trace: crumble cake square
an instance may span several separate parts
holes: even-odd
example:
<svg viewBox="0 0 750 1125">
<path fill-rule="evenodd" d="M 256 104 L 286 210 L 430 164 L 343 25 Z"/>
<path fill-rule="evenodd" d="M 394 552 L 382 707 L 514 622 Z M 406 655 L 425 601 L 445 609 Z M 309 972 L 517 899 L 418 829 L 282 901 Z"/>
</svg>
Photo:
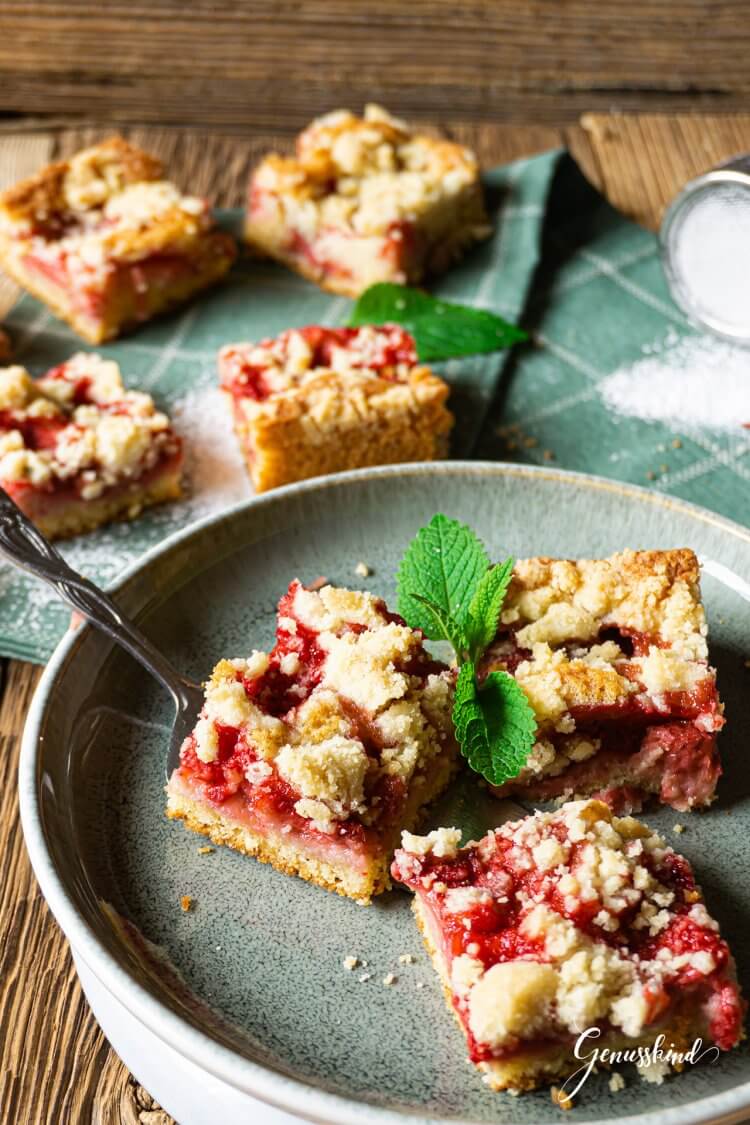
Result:
<svg viewBox="0 0 750 1125">
<path fill-rule="evenodd" d="M 365 466 L 446 457 L 453 417 L 445 405 L 450 387 L 427 367 L 418 363 L 413 338 L 397 324 L 378 327 L 342 328 L 308 327 L 290 330 L 259 343 L 227 346 L 219 353 L 219 371 L 222 388 L 231 398 L 235 427 L 253 484 L 258 492 L 305 478 Z"/>
<path fill-rule="evenodd" d="M 510 671 L 524 690 L 537 716 L 538 736 L 532 755 L 520 775 L 496 791 L 501 795 L 517 794 L 536 800 L 596 795 L 619 811 L 637 811 L 648 795 L 682 812 L 712 802 L 721 769 L 715 738 L 724 724 L 723 707 L 717 694 L 716 673 L 708 662 L 707 625 L 700 595 L 700 568 L 695 554 L 689 549 L 659 551 L 626 551 L 605 559 L 572 561 L 542 558 L 519 561 L 504 605 L 497 639 L 484 658 L 482 674 L 494 668 Z"/>
<path fill-rule="evenodd" d="M 162 162 L 116 135 L 61 162 L 54 163 L 0 194 L 0 265 L 11 277 L 72 326 L 86 340 L 96 345 L 117 336 L 123 331 L 183 301 L 225 275 L 237 253 L 233 238 L 215 228 L 207 201 L 184 194 L 164 177 Z"/>
<path fill-rule="evenodd" d="M 93 354 L 80 353 L 36 380 L 21 366 L 0 368 L 0 485 L 49 539 L 81 534 L 118 518 L 134 518 L 144 507 L 181 497 L 182 445 L 165 414 L 157 410 L 149 394 L 125 389 L 118 365 Z"/>
<path fill-rule="evenodd" d="M 414 892 L 413 909 L 451 1007 L 466 1035 L 470 1056 L 494 1090 L 525 1090 L 574 1073 L 582 1064 L 572 1053 L 577 1038 L 590 1027 L 601 1033 L 585 1045 L 616 1050 L 652 1045 L 663 1034 L 665 1050 L 686 1051 L 698 1037 L 727 1051 L 740 1041 L 745 1008 L 740 996 L 730 951 L 704 904 L 689 863 L 634 817 L 619 818 L 601 801 L 570 802 L 554 813 L 537 813 L 491 831 L 481 840 L 459 848 L 460 831 L 443 828 L 422 837 L 404 833 L 402 848 L 396 852 L 391 873 Z"/>
<path fill-rule="evenodd" d="M 368 105 L 361 118 L 345 110 L 332 112 L 314 121 L 298 136 L 294 158 L 270 153 L 253 172 L 249 186 L 246 239 L 252 248 L 281 262 L 331 292 L 354 297 L 375 282 L 414 283 L 445 269 L 468 247 L 491 232 L 484 206 L 476 156 L 462 145 L 417 133 L 376 105 Z"/>
<path fill-rule="evenodd" d="M 205 704 L 192 735 L 182 744 L 181 763 L 168 782 L 167 816 L 184 820 L 187 828 L 363 904 L 390 886 L 389 864 L 403 828 L 414 824 L 424 806 L 443 790 L 458 765 L 450 718 L 454 677 L 425 651 L 420 633 L 409 628 L 373 595 L 327 586 L 312 592 L 295 580 L 279 603 L 276 642 L 270 653 L 255 652 L 247 659 L 220 661 L 206 687 Z"/>
</svg>

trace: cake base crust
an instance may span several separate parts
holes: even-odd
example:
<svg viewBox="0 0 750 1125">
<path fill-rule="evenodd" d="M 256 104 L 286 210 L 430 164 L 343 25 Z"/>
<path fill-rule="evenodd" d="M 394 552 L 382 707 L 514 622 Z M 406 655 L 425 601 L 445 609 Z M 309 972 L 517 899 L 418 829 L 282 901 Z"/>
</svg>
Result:
<svg viewBox="0 0 750 1125">
<path fill-rule="evenodd" d="M 111 494 L 92 501 L 74 501 L 69 504 L 62 504 L 53 512 L 36 511 L 32 498 L 24 502 L 22 506 L 25 513 L 49 540 L 58 540 L 84 534 L 111 522 L 133 518 L 144 509 L 161 503 L 181 499 L 181 464 L 178 470 L 152 481 L 146 487 L 139 486 L 137 482 L 125 489 L 118 487 Z"/>
<path fill-rule="evenodd" d="M 364 905 L 369 905 L 373 897 L 391 888 L 390 861 L 400 839 L 402 829 L 408 830 L 416 826 L 428 805 L 443 791 L 458 767 L 456 757 L 447 755 L 431 762 L 431 776 L 422 785 L 413 785 L 401 820 L 381 846 L 368 860 L 364 870 L 341 864 L 327 863 L 312 855 L 293 839 L 280 833 L 259 834 L 221 814 L 219 810 L 207 802 L 180 792 L 171 779 L 167 786 L 167 818 L 181 820 L 189 830 L 209 837 L 217 846 L 226 846 L 271 865 L 285 874 L 294 875 Z"/>
<path fill-rule="evenodd" d="M 173 285 L 161 290 L 150 289 L 150 296 L 156 296 L 145 315 L 137 315 L 133 307 L 133 294 L 127 294 L 128 300 L 115 301 L 101 318 L 90 317 L 76 311 L 71 305 L 64 290 L 23 267 L 9 251 L 8 247 L 0 239 L 0 266 L 20 286 L 48 307 L 56 316 L 70 325 L 78 335 L 92 345 L 100 345 L 138 327 L 141 323 L 168 312 L 219 280 L 225 275 L 235 257 L 234 251 L 217 257 L 206 265 L 196 264 L 195 270 Z"/>
</svg>

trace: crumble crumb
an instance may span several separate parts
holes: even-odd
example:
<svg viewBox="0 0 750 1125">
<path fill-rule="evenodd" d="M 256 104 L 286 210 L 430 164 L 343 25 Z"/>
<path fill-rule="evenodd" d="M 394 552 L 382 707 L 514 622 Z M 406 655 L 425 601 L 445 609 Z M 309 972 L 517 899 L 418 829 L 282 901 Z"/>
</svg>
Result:
<svg viewBox="0 0 750 1125">
<path fill-rule="evenodd" d="M 420 990 L 424 988 L 425 986 L 423 981 L 417 981 L 415 987 Z"/>
<path fill-rule="evenodd" d="M 556 1086 L 552 1086 L 550 1092 L 552 1103 L 562 1110 L 568 1111 L 573 1108 L 573 1101 L 565 1092 Z"/>
<path fill-rule="evenodd" d="M 611 1075 L 608 1083 L 610 1092 L 615 1093 L 619 1092 L 625 1088 L 625 1080 L 620 1072 L 616 1072 Z"/>
<path fill-rule="evenodd" d="M 398 959 L 400 964 L 413 964 L 415 961 L 415 957 L 409 953 L 405 953 L 400 955 Z"/>
<path fill-rule="evenodd" d="M 372 973 L 367 972 L 360 975 L 358 979 L 359 983 L 365 983 L 371 979 Z"/>
<path fill-rule="evenodd" d="M 342 964 L 345 970 L 350 971 L 354 970 L 359 964 L 359 960 L 356 956 L 348 955 L 343 959 Z"/>
<path fill-rule="evenodd" d="M 202 846 L 197 849 L 199 855 L 205 855 L 213 853 L 215 849 L 210 846 Z"/>
<path fill-rule="evenodd" d="M 181 897 L 180 902 L 181 907 L 182 911 L 187 913 L 192 909 L 194 901 L 191 895 L 186 894 Z"/>
<path fill-rule="evenodd" d="M 397 978 L 393 973 L 389 973 L 383 978 L 382 982 L 387 988 L 395 984 L 397 980 Z"/>
<path fill-rule="evenodd" d="M 549 462 L 555 460 L 555 455 L 553 451 L 549 449 L 545 449 L 543 452 L 543 460 Z"/>
<path fill-rule="evenodd" d="M 656 478 L 656 474 L 654 471 L 650 470 L 646 473 L 646 479 L 650 481 L 654 481 Z"/>
<path fill-rule="evenodd" d="M 361 577 L 368 577 L 372 573 L 370 568 L 368 564 L 363 561 L 359 561 L 356 565 L 354 569 L 355 574 Z"/>
<path fill-rule="evenodd" d="M 526 436 L 523 440 L 523 444 L 525 448 L 535 448 L 538 444 L 538 439 L 533 436 Z"/>
<path fill-rule="evenodd" d="M 679 835 L 685 832 L 685 826 L 677 822 L 673 827 L 674 832 Z"/>
<path fill-rule="evenodd" d="M 671 443 L 673 448 L 678 449 L 682 448 L 682 442 L 680 438 L 674 438 Z"/>
</svg>

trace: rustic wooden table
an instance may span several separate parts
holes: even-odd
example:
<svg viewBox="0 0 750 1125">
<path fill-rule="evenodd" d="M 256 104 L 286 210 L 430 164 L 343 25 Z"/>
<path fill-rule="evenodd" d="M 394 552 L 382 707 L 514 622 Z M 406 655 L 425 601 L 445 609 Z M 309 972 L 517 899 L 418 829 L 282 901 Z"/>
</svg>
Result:
<svg viewBox="0 0 750 1125">
<path fill-rule="evenodd" d="M 125 1069 L 100 1032 L 84 1000 L 73 969 L 66 942 L 47 909 L 33 877 L 22 840 L 16 794 L 16 773 L 22 725 L 40 669 L 17 662 L 4 662 L 0 706 L 0 1010 L 0 1121 L 9 1125 L 84 1125 L 167 1125 L 171 1120 Z M 687 179 L 733 153 L 750 150 L 750 116 L 625 116 L 588 114 L 573 126 L 466 124 L 446 125 L 448 133 L 474 146 L 487 166 L 566 143 L 589 177 L 623 212 L 654 228 L 665 204 Z M 244 137 L 152 128 L 127 129 L 130 136 L 167 159 L 173 178 L 227 206 L 241 204 L 248 169 L 258 153 L 280 140 L 268 133 Z M 0 129 L 0 187 L 104 134 L 102 130 L 61 129 L 19 133 Z M 17 295 L 12 285 L 0 280 L 0 317 Z"/>
</svg>

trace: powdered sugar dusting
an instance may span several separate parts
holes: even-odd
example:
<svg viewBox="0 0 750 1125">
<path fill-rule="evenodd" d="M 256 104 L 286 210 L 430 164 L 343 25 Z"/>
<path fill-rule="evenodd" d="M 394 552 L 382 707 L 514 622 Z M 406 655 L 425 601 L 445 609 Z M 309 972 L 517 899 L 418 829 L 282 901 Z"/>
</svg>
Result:
<svg viewBox="0 0 750 1125">
<path fill-rule="evenodd" d="M 666 340 L 632 365 L 620 368 L 601 382 L 599 388 L 605 404 L 616 413 L 649 421 L 657 421 L 686 430 L 708 428 L 738 431 L 744 423 L 750 422 L 750 350 L 721 341 L 711 336 L 680 336 L 671 332 Z"/>
<path fill-rule="evenodd" d="M 186 471 L 190 495 L 188 500 L 190 521 L 224 510 L 250 497 L 252 492 L 231 422 L 230 410 L 221 391 L 214 386 L 191 390 L 174 404 L 171 414 L 174 427 L 185 441 Z"/>
</svg>

